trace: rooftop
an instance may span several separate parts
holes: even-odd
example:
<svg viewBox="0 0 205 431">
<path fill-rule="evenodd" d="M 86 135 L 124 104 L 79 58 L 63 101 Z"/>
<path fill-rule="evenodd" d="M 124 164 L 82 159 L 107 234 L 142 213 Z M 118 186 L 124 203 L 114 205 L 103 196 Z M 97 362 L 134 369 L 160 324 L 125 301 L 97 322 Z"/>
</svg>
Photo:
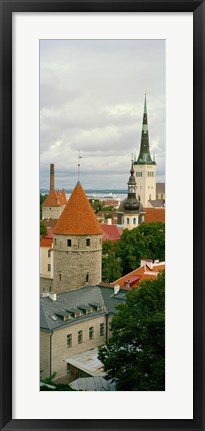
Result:
<svg viewBox="0 0 205 431">
<path fill-rule="evenodd" d="M 61 206 L 59 197 L 58 196 L 55 190 L 52 188 L 49 193 L 42 205 L 44 207 L 48 206 L 49 207 L 57 207 Z"/>
<path fill-rule="evenodd" d="M 88 374 L 93 377 L 100 376 L 105 376 L 106 374 L 104 370 L 103 364 L 101 362 L 98 358 L 98 349 L 94 349 L 65 359 L 65 363 L 66 362 L 71 365 Z"/>
<path fill-rule="evenodd" d="M 94 212 L 79 181 L 73 191 L 66 205 L 66 206 L 56 224 L 53 232 L 54 234 L 69 235 L 97 235 L 102 234 L 102 230 Z"/>
</svg>

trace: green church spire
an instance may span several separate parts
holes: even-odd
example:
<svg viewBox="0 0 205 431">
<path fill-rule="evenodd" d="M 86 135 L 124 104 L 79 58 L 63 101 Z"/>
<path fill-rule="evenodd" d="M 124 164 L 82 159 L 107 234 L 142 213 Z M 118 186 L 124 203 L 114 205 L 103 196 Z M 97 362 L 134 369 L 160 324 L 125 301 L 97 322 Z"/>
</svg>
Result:
<svg viewBox="0 0 205 431">
<path fill-rule="evenodd" d="M 141 141 L 140 152 L 137 161 L 133 164 L 157 164 L 151 158 L 149 147 L 149 139 L 148 128 L 147 111 L 146 94 L 145 92 L 144 108 L 143 119 L 142 128 Z"/>
</svg>

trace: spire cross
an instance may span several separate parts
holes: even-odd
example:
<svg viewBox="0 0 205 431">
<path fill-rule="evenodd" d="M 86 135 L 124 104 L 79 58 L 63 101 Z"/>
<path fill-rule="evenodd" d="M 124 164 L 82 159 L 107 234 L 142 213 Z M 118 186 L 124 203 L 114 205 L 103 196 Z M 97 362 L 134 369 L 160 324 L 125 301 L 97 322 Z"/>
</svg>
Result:
<svg viewBox="0 0 205 431">
<path fill-rule="evenodd" d="M 80 151 L 79 149 L 78 160 L 78 180 L 79 182 L 80 174 L 80 159 L 83 157 L 81 156 L 80 155 Z"/>
</svg>

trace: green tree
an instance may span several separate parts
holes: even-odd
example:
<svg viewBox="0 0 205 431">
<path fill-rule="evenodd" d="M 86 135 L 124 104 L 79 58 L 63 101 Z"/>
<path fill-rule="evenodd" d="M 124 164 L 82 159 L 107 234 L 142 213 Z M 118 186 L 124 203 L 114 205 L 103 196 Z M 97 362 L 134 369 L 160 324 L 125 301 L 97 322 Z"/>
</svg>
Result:
<svg viewBox="0 0 205 431">
<path fill-rule="evenodd" d="M 67 384 L 62 383 L 58 383 L 54 381 L 55 378 L 57 373 L 55 372 L 49 377 L 43 377 L 41 376 L 41 383 L 45 383 L 45 385 L 44 386 L 40 386 L 40 391 L 72 391 L 75 389 L 73 389 Z M 53 388 L 49 388 L 46 384 L 53 386 L 55 387 Z M 43 372 L 41 369 L 41 375 L 42 373 Z"/>
<path fill-rule="evenodd" d="M 47 229 L 47 228 L 44 223 L 43 220 L 40 220 L 40 236 L 42 237 L 46 236 L 48 232 Z"/>
<path fill-rule="evenodd" d="M 42 218 L 42 205 L 47 196 L 47 194 L 43 195 L 44 194 L 40 194 L 40 221 Z"/>
<path fill-rule="evenodd" d="M 126 303 L 117 306 L 118 310 L 111 323 L 112 337 L 107 344 L 99 349 L 99 358 L 102 362 L 107 373 L 107 377 L 116 380 L 117 390 L 132 391 L 132 390 L 143 391 L 160 391 L 165 390 L 165 275 L 162 271 L 156 280 L 147 280 L 142 282 L 140 286 L 132 289 L 127 295 Z"/>
<path fill-rule="evenodd" d="M 102 253 L 102 280 L 110 283 L 117 279 L 121 277 L 121 264 L 120 260 L 121 259 L 116 256 L 116 243 L 109 240 L 107 240 L 103 242 Z"/>
<path fill-rule="evenodd" d="M 140 266 L 140 261 L 142 258 L 151 259 L 158 259 L 163 262 L 165 258 L 165 224 L 161 222 L 153 222 L 151 223 L 142 223 L 137 227 L 131 230 L 126 229 L 124 230 L 120 240 L 117 244 L 116 252 L 116 256 L 120 257 L 122 264 L 122 274 L 124 275 L 130 272 Z"/>
</svg>

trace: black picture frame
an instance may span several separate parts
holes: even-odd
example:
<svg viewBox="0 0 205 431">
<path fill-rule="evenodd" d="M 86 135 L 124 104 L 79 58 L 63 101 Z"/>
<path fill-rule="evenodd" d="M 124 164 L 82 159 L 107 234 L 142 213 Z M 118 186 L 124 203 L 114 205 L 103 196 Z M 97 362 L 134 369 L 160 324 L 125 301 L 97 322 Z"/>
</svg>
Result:
<svg viewBox="0 0 205 431">
<path fill-rule="evenodd" d="M 204 219 L 205 149 L 205 120 L 204 116 L 205 110 L 205 87 L 204 83 L 205 69 L 205 7 L 204 0 L 167 0 L 157 1 L 153 0 L 103 1 L 86 1 L 28 0 L 0 0 L 1 62 L 0 67 L 1 89 L 0 141 L 1 205 L 1 230 L 0 234 L 1 252 L 1 282 L 0 295 L 1 317 L 1 356 L 0 361 L 1 405 L 1 429 L 7 430 L 20 429 L 52 430 L 63 429 L 75 430 L 92 429 L 104 429 L 171 430 L 205 430 L 204 363 L 204 306 L 205 252 Z M 12 419 L 12 282 L 12 142 L 12 12 L 67 12 L 71 11 L 81 12 L 186 12 L 193 12 L 194 32 L 194 50 L 193 54 L 194 64 L 194 92 L 193 96 L 194 110 L 194 144 L 193 148 L 194 156 L 193 166 L 194 170 L 194 197 L 193 202 L 187 202 L 187 210 L 194 210 L 194 329 L 194 387 L 193 391 L 194 407 L 194 419 L 168 420 L 111 420 L 107 419 L 89 420 L 22 420 Z"/>
</svg>

